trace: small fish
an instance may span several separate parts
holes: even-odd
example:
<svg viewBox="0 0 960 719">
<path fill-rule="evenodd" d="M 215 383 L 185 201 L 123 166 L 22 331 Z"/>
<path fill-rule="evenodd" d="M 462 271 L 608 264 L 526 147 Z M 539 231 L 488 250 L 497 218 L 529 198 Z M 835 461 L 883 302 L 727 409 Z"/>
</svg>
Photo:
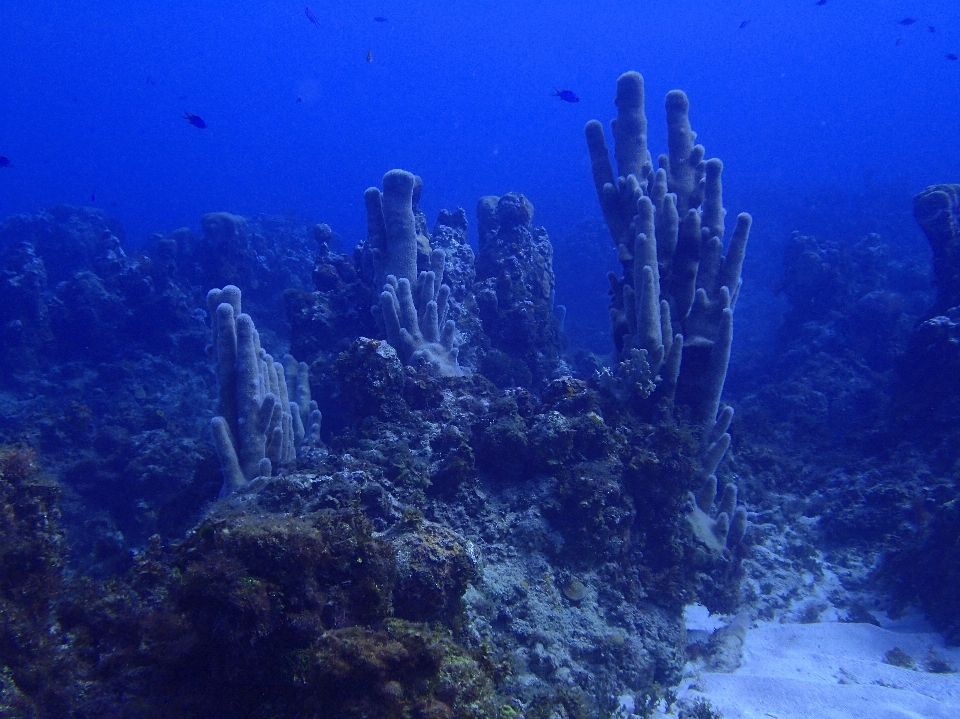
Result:
<svg viewBox="0 0 960 719">
<path fill-rule="evenodd" d="M 928 31 L 931 33 L 935 33 L 936 31 L 936 30 L 935 26 L 930 25 L 929 27 L 928 25 Z"/>
<path fill-rule="evenodd" d="M 819 0 L 816 3 L 817 6 L 822 6 L 826 4 L 827 2 L 827 0 Z"/>
<path fill-rule="evenodd" d="M 0 168 L 11 168 L 12 164 L 9 158 L 5 156 L 0 156 Z"/>
<path fill-rule="evenodd" d="M 916 19 L 907 17 L 901 20 L 896 24 L 903 26 L 910 26 L 916 23 Z"/>
<path fill-rule="evenodd" d="M 387 22 L 387 18 L 382 16 L 377 16 L 372 19 L 376 22 L 381 23 Z"/>
<path fill-rule="evenodd" d="M 199 129 L 206 129 L 207 125 L 205 121 L 198 115 L 192 114 L 188 112 L 185 112 L 183 118 L 187 120 L 191 125 Z"/>
<path fill-rule="evenodd" d="M 895 43 L 895 46 L 898 47 L 902 46 L 903 42 L 903 38 L 897 38 L 897 39 Z"/>
<path fill-rule="evenodd" d="M 96 191 L 95 189 L 91 191 L 91 193 L 90 197 L 91 203 L 96 203 Z"/>
<path fill-rule="evenodd" d="M 958 55 L 954 53 L 950 53 L 945 55 L 946 59 L 953 61 L 957 61 L 958 59 Z"/>
<path fill-rule="evenodd" d="M 296 99 L 295 103 L 298 104 L 300 104 L 304 101 L 303 100 L 302 96 L 298 96 Z"/>
<path fill-rule="evenodd" d="M 554 90 L 553 96 L 558 98 L 565 102 L 572 103 L 578 103 L 580 100 L 579 96 L 571 90 L 566 89 L 562 90 Z"/>
<path fill-rule="evenodd" d="M 368 51 L 366 58 L 366 62 L 368 63 L 372 63 L 373 61 L 373 56 L 372 49 Z"/>
<path fill-rule="evenodd" d="M 750 22 L 749 18 L 740 23 L 739 28 L 741 30 L 746 28 Z"/>
<path fill-rule="evenodd" d="M 308 20 L 313 24 L 319 28 L 319 22 L 316 16 L 309 6 L 305 6 L 305 14 Z"/>
<path fill-rule="evenodd" d="M 148 85 L 155 86 L 156 84 L 155 80 L 151 77 L 147 76 L 146 80 L 146 84 Z"/>
</svg>

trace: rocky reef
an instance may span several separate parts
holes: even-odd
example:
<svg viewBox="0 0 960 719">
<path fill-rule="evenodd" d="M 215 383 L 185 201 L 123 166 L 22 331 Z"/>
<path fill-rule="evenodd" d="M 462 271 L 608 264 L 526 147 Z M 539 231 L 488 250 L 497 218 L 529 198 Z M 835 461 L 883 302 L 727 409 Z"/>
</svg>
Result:
<svg viewBox="0 0 960 719">
<path fill-rule="evenodd" d="M 0 224 L 0 570 L 0 715 L 23 717 L 510 717 L 571 719 L 612 715 L 626 695 L 642 717 L 667 703 L 689 657 L 682 610 L 691 603 L 731 614 L 745 606 L 758 617 L 791 603 L 770 578 L 778 571 L 818 572 L 814 535 L 836 547 L 872 543 L 895 601 L 917 601 L 955 637 L 949 608 L 957 595 L 932 576 L 956 570 L 955 452 L 953 395 L 942 391 L 933 412 L 920 367 L 953 368 L 959 311 L 951 301 L 956 189 L 934 188 L 917 201 L 917 215 L 934 245 L 938 298 L 932 309 L 925 271 L 874 234 L 853 243 L 795 233 L 788 241 L 779 289 L 789 305 L 772 355 L 747 357 L 741 373 L 771 380 L 738 386 L 736 421 L 724 394 L 751 216 L 742 214 L 727 238 L 718 160 L 707 160 L 690 127 L 688 98 L 676 90 L 666 98 L 668 149 L 655 172 L 647 147 L 642 77 L 628 72 L 618 80 L 612 164 L 600 122 L 585 128 L 595 186 L 606 226 L 587 223 L 592 237 L 609 230 L 620 272 L 610 274 L 610 362 L 566 344 L 551 239 L 534 221 L 533 202 L 518 192 L 482 197 L 476 205 L 477 251 L 471 247 L 465 210 L 441 210 L 431 230 L 420 206 L 422 179 L 397 168 L 364 194 L 368 232 L 351 252 L 329 225 L 217 213 L 203 217 L 200 237 L 185 229 L 153 236 L 141 252 L 127 252 L 121 228 L 96 210 L 60 207 Z"/>
</svg>

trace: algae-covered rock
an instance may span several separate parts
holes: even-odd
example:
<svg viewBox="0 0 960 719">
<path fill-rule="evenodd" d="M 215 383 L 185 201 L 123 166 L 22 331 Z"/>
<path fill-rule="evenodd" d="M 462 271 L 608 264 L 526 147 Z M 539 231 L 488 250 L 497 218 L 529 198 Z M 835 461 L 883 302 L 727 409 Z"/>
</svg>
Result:
<svg viewBox="0 0 960 719">
<path fill-rule="evenodd" d="M 443 618 L 450 619 L 460 608 L 460 600 L 467 586 L 476 576 L 474 550 L 470 543 L 450 529 L 434 523 L 423 523 L 415 531 L 403 533 L 390 541 L 397 560 L 397 581 L 394 591 L 394 612 L 398 617 L 415 621 L 430 621 Z"/>
</svg>

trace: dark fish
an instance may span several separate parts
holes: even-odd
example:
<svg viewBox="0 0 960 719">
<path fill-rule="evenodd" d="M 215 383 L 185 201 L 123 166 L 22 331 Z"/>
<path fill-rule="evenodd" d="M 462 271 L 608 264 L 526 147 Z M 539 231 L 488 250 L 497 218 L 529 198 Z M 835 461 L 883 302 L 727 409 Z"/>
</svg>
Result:
<svg viewBox="0 0 960 719">
<path fill-rule="evenodd" d="M 146 79 L 146 84 L 149 85 L 154 86 L 157 84 L 156 83 L 152 77 L 148 76 Z"/>
<path fill-rule="evenodd" d="M 386 18 L 382 16 L 377 16 L 373 18 L 374 21 L 380 23 L 387 22 L 387 18 Z"/>
<path fill-rule="evenodd" d="M 958 60 L 958 55 L 954 53 L 950 53 L 945 56 L 947 60 L 956 61 Z"/>
<path fill-rule="evenodd" d="M 745 29 L 750 22 L 749 18 L 745 20 L 739 25 L 739 29 Z"/>
<path fill-rule="evenodd" d="M 90 197 L 91 203 L 96 203 L 96 191 L 95 189 L 91 191 L 91 195 Z"/>
<path fill-rule="evenodd" d="M 902 46 L 903 40 L 903 38 L 897 38 L 895 45 L 898 47 Z"/>
<path fill-rule="evenodd" d="M 816 3 L 817 6 L 822 6 L 826 4 L 827 2 L 827 0 L 819 0 Z"/>
<path fill-rule="evenodd" d="M 309 6 L 305 6 L 305 14 L 309 21 L 313 24 L 319 28 L 319 22 L 317 18 Z"/>
<path fill-rule="evenodd" d="M 296 104 L 299 104 L 303 102 L 302 96 L 298 96 L 296 99 Z"/>
<path fill-rule="evenodd" d="M 206 129 L 207 125 L 205 121 L 199 116 L 188 112 L 185 112 L 183 117 L 193 126 L 199 129 Z"/>
<path fill-rule="evenodd" d="M 933 25 L 929 26 L 928 27 L 928 31 L 931 33 L 935 33 L 936 31 L 936 30 L 935 26 L 931 26 Z"/>
<path fill-rule="evenodd" d="M 552 96 L 559 97 L 562 101 L 572 103 L 576 103 L 580 101 L 580 99 L 577 94 L 570 90 L 565 89 L 563 90 L 555 90 Z"/>
<path fill-rule="evenodd" d="M 8 168 L 12 166 L 9 158 L 5 156 L 0 156 L 0 168 Z"/>
<path fill-rule="evenodd" d="M 368 63 L 372 63 L 373 61 L 373 55 L 372 50 L 373 49 L 369 50 L 367 55 L 366 58 L 366 62 Z"/>
<path fill-rule="evenodd" d="M 901 19 L 898 23 L 899 25 L 904 26 L 910 26 L 918 22 L 913 18 L 908 18 Z"/>
</svg>

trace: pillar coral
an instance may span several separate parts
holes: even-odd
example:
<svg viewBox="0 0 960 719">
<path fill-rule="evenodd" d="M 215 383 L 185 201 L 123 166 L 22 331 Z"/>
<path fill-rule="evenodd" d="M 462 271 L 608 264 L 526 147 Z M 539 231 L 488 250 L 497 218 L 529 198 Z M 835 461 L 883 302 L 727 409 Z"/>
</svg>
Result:
<svg viewBox="0 0 960 719">
<path fill-rule="evenodd" d="M 637 362 L 659 393 L 691 408 L 694 420 L 703 426 L 702 460 L 707 486 L 717 487 L 714 472 L 730 443 L 729 426 L 733 416 L 732 408 L 719 406 L 730 355 L 734 309 L 742 282 L 741 270 L 752 218 L 741 212 L 724 255 L 725 211 L 722 200 L 722 161 L 707 159 L 690 126 L 688 97 L 680 90 L 670 91 L 665 100 L 668 152 L 659 156 L 656 171 L 648 149 L 643 79 L 639 73 L 627 72 L 618 79 L 616 99 L 617 116 L 611 123 L 617 174 L 611 162 L 602 124 L 594 119 L 586 124 L 585 131 L 596 192 L 623 269 L 623 277 L 610 274 L 612 300 L 610 312 L 619 368 L 607 376 L 631 372 L 630 386 L 645 386 L 635 381 Z M 710 506 L 704 498 L 698 498 L 697 509 Z"/>
<path fill-rule="evenodd" d="M 458 339 L 455 323 L 446 318 L 450 287 L 442 283 L 446 253 L 438 249 L 430 251 L 428 238 L 418 230 L 414 209 L 422 187 L 420 178 L 403 170 L 396 169 L 384 174 L 382 191 L 371 187 L 364 194 L 368 223 L 368 242 L 372 250 L 376 286 L 381 288 L 379 303 L 371 309 L 382 321 L 389 341 L 405 364 L 413 366 L 426 364 L 445 376 L 461 376 L 463 372 L 458 363 Z M 431 269 L 417 273 L 418 246 L 427 252 Z"/>
<path fill-rule="evenodd" d="M 241 312 L 241 290 L 236 286 L 228 285 L 222 289 L 212 289 L 206 297 L 212 321 L 211 351 L 216 355 L 219 399 L 217 413 L 211 424 L 223 478 L 220 497 L 228 496 L 260 476 L 268 477 L 281 468 L 296 462 L 297 449 L 305 440 L 319 441 L 320 415 L 316 402 L 310 400 L 307 364 L 284 358 L 288 367 L 296 366 L 293 399 L 289 393 L 284 366 L 263 350 L 252 317 Z"/>
</svg>

